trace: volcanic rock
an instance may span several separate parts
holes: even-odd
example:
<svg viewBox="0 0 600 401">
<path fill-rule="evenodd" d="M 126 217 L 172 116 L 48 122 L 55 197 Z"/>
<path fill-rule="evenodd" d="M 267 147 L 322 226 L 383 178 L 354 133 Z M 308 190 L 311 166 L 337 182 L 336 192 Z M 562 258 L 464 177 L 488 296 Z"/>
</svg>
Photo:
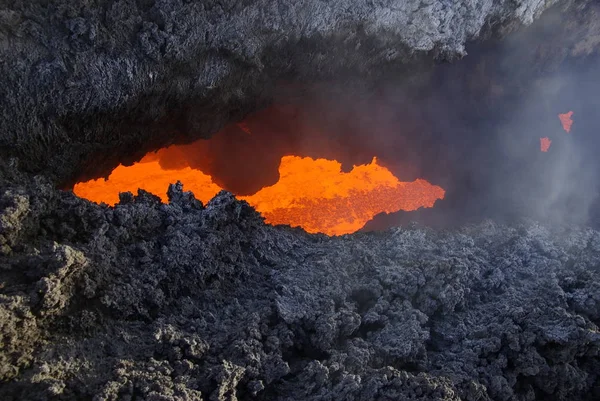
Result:
<svg viewBox="0 0 600 401">
<path fill-rule="evenodd" d="M 479 0 L 470 2 L 424 1 L 366 1 L 302 2 L 287 0 L 250 2 L 169 0 L 73 2 L 69 0 L 17 0 L 0 8 L 0 74 L 4 82 L 0 87 L 0 158 L 5 162 L 11 157 L 20 157 L 22 168 L 51 177 L 57 184 L 68 185 L 78 180 L 106 175 L 120 163 L 132 163 L 151 150 L 210 136 L 225 124 L 237 120 L 272 101 L 281 82 L 307 83 L 339 81 L 344 87 L 363 85 L 380 77 L 403 76 L 432 67 L 432 60 L 452 60 L 466 55 L 465 42 L 496 35 L 502 36 L 532 22 L 547 8 L 558 3 L 555 16 L 565 20 L 544 44 L 532 42 L 527 54 L 537 55 L 530 63 L 520 56 L 518 64 L 552 67 L 568 56 L 583 56 L 595 52 L 598 42 L 596 6 L 585 2 Z"/>
<path fill-rule="evenodd" d="M 585 228 L 548 227 L 531 222 L 512 227 L 486 222 L 451 231 L 437 231 L 417 226 L 337 237 L 313 235 L 283 226 L 268 226 L 248 204 L 223 191 L 205 206 L 178 184 L 169 188 L 170 204 L 162 204 L 150 193 L 124 194 L 116 207 L 100 206 L 53 189 L 45 177 L 1 186 L 0 233 L 4 246 L 0 262 L 0 336 L 0 398 L 4 400 L 146 399 L 150 400 L 321 399 L 350 400 L 399 399 L 446 400 L 592 400 L 600 397 L 600 232 Z"/>
<path fill-rule="evenodd" d="M 359 85 L 382 76 L 408 74 L 437 62 L 464 56 L 466 40 L 502 36 L 531 21 L 554 2 L 473 1 L 335 2 L 268 1 L 244 2 L 172 0 L 16 1 L 0 8 L 0 125 L 0 400 L 30 400 L 354 400 L 397 399 L 444 400 L 595 400 L 600 398 L 600 232 L 585 227 L 529 222 L 502 224 L 490 221 L 442 231 L 416 225 L 331 238 L 284 226 L 268 226 L 248 204 L 223 191 L 205 206 L 179 184 L 170 186 L 168 205 L 146 192 L 122 194 L 117 206 L 96 205 L 55 187 L 106 174 L 119 163 L 129 163 L 159 147 L 206 137 L 272 100 L 279 82 L 349 81 L 360 76 Z M 532 65 L 550 69 L 568 57 L 584 57 L 597 51 L 597 14 L 593 3 L 561 2 L 553 15 L 566 19 L 551 41 L 531 45 Z"/>
</svg>

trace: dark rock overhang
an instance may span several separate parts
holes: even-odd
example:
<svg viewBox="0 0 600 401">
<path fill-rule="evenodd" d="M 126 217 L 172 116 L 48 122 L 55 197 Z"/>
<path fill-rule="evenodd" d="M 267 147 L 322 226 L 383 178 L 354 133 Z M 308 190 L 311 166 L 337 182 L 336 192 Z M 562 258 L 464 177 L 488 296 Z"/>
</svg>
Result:
<svg viewBox="0 0 600 401">
<path fill-rule="evenodd" d="M 432 67 L 434 63 L 458 59 L 466 55 L 465 42 L 500 38 L 538 18 L 547 7 L 553 6 L 547 17 L 564 19 L 550 39 L 531 42 L 531 56 L 523 65 L 522 79 L 526 82 L 532 66 L 547 69 L 560 64 L 565 58 L 585 56 L 596 50 L 597 40 L 596 4 L 585 2 L 527 2 L 518 4 L 510 1 L 481 2 L 472 4 L 438 2 L 360 3 L 349 1 L 302 3 L 283 1 L 256 4 L 252 2 L 213 3 L 174 1 L 145 1 L 97 2 L 91 7 L 61 1 L 16 3 L 2 10 L 0 24 L 1 40 L 0 71 L 4 82 L 0 89 L 2 99 L 0 153 L 3 160 L 17 156 L 23 170 L 49 176 L 55 183 L 68 186 L 76 180 L 107 175 L 118 163 L 133 163 L 146 152 L 174 143 L 185 143 L 210 136 L 222 126 L 266 105 L 283 92 L 278 90 L 281 81 L 310 85 L 319 82 L 341 83 L 346 90 L 360 91 L 382 79 L 406 79 Z"/>
</svg>

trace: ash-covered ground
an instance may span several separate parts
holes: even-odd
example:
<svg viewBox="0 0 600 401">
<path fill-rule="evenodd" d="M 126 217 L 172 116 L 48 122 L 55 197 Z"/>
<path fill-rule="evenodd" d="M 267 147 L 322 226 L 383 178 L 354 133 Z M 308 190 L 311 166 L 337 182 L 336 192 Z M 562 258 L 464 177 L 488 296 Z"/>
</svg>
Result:
<svg viewBox="0 0 600 401">
<path fill-rule="evenodd" d="M 27 179 L 12 172 L 0 187 L 0 399 L 5 400 L 406 400 L 597 400 L 600 396 L 600 232 L 589 229 L 524 223 L 509 227 L 488 222 L 446 232 L 417 227 L 336 237 L 309 235 L 299 229 L 267 226 L 252 208 L 223 191 L 205 207 L 175 184 L 169 190 L 170 204 L 162 204 L 152 194 L 124 195 L 115 209 L 96 205 L 56 189 L 44 178 Z"/>
</svg>

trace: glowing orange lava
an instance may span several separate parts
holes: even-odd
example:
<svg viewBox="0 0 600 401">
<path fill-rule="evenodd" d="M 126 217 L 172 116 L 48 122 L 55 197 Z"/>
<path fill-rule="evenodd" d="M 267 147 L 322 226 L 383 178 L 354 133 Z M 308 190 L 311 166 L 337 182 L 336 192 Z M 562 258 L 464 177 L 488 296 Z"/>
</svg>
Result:
<svg viewBox="0 0 600 401">
<path fill-rule="evenodd" d="M 542 137 L 544 138 L 540 138 L 540 148 L 542 152 L 548 152 L 549 149 L 552 142 L 549 137 Z"/>
<path fill-rule="evenodd" d="M 263 188 L 253 195 L 239 198 L 246 201 L 262 214 L 267 223 L 300 226 L 308 232 L 338 235 L 355 232 L 378 213 L 385 212 L 390 213 L 400 210 L 411 211 L 423 207 L 432 207 L 435 201 L 444 197 L 445 191 L 438 186 L 431 185 L 427 181 L 418 179 L 413 182 L 401 182 L 387 169 L 377 164 L 376 158 L 368 165 L 355 166 L 349 173 L 343 173 L 339 162 L 331 160 L 284 156 L 279 167 L 280 179 L 275 185 Z M 73 192 L 79 196 L 100 203 L 114 204 L 118 202 L 118 193 L 126 191 L 136 192 L 139 187 L 160 196 L 163 201 L 167 201 L 166 191 L 168 184 L 180 180 L 186 190 L 191 190 L 197 198 L 206 203 L 221 189 L 213 183 L 211 177 L 188 167 L 178 170 L 163 170 L 151 156 L 130 167 L 118 166 L 107 179 L 93 180 L 75 185 Z"/>
<path fill-rule="evenodd" d="M 385 212 L 389 213 L 400 210 L 411 211 L 423 207 L 432 207 L 437 199 L 442 199 L 445 194 L 444 190 L 423 180 L 417 180 L 413 182 L 401 182 L 387 169 L 378 165 L 375 157 L 369 165 L 356 166 L 348 173 L 343 173 L 339 162 L 330 160 L 305 158 L 294 156 L 284 156 L 279 167 L 280 179 L 276 184 L 262 189 L 254 195 L 242 198 L 255 207 L 265 218 L 269 224 L 288 224 L 292 226 L 300 226 L 308 232 L 320 232 L 332 235 L 338 235 L 355 232 L 361 228 L 378 213 Z"/>
<path fill-rule="evenodd" d="M 561 122 L 563 129 L 568 133 L 570 133 L 571 127 L 573 123 L 572 116 L 575 113 L 572 111 L 567 112 L 569 113 L 559 114 L 558 116 Z"/>
<path fill-rule="evenodd" d="M 157 160 L 147 161 L 143 160 L 128 167 L 121 165 L 114 169 L 107 180 L 103 178 L 75 184 L 73 191 L 77 196 L 99 203 L 103 202 L 110 205 L 118 204 L 120 192 L 129 192 L 136 193 L 139 187 L 160 197 L 163 202 L 169 201 L 166 192 L 170 184 L 179 180 L 185 185 L 185 189 L 193 192 L 196 198 L 206 203 L 220 191 L 220 187 L 214 184 L 210 176 L 189 167 L 178 170 L 166 170 L 162 168 Z"/>
</svg>

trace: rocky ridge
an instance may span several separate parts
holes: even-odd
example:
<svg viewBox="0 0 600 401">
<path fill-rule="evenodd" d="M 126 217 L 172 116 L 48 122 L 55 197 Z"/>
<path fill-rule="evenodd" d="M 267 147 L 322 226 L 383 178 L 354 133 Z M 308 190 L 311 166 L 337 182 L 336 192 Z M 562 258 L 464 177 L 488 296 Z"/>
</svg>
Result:
<svg viewBox="0 0 600 401">
<path fill-rule="evenodd" d="M 591 400 L 600 397 L 600 232 L 574 227 L 550 228 L 529 221 L 512 227 L 487 222 L 450 231 L 436 231 L 418 226 L 331 238 L 281 226 L 267 226 L 253 209 L 224 191 L 205 206 L 179 185 L 169 187 L 170 204 L 164 204 L 149 193 L 122 194 L 120 204 L 113 208 L 96 205 L 54 189 L 47 179 L 5 181 L 0 188 L 0 388 L 2 400 L 141 400 L 236 400 L 358 400 L 389 399 L 454 400 Z"/>
</svg>

